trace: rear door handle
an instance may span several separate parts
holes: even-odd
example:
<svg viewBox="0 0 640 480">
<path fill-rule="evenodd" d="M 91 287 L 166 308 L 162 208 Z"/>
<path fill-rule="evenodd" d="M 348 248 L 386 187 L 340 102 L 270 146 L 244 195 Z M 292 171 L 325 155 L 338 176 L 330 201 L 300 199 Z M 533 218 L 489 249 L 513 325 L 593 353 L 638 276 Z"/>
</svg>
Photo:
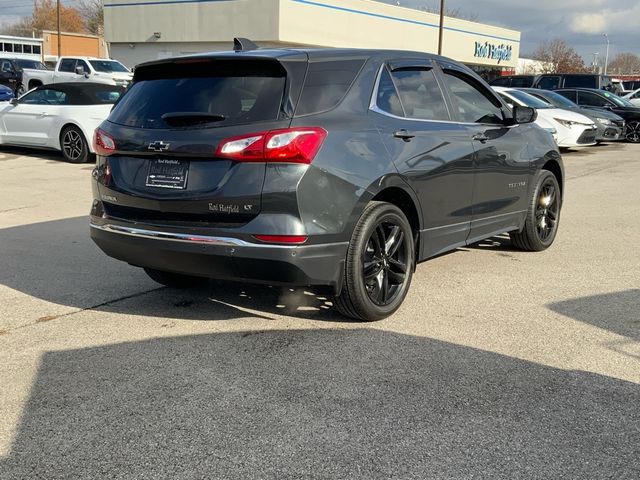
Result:
<svg viewBox="0 0 640 480">
<path fill-rule="evenodd" d="M 476 141 L 478 141 L 482 143 L 486 143 L 489 139 L 483 131 L 482 133 L 478 133 L 472 136 L 472 139 Z"/>
<path fill-rule="evenodd" d="M 416 136 L 413 134 L 404 129 L 400 129 L 402 130 L 396 131 L 393 135 L 395 136 L 394 137 L 402 139 L 405 141 L 409 141 Z"/>
</svg>

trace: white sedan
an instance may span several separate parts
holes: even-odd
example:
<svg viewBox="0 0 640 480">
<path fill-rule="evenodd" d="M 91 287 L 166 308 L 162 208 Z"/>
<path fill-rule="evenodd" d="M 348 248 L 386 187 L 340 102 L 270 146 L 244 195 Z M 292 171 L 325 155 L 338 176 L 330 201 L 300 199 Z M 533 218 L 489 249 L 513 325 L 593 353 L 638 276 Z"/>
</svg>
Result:
<svg viewBox="0 0 640 480">
<path fill-rule="evenodd" d="M 640 89 L 637 89 L 627 94 L 622 98 L 624 98 L 630 102 L 635 106 L 639 106 L 640 108 Z"/>
<path fill-rule="evenodd" d="M 520 90 L 502 87 L 492 87 L 510 106 L 517 105 L 536 108 L 538 115 L 536 123 L 543 128 L 553 133 L 559 147 L 565 148 L 595 145 L 596 141 L 597 127 L 591 119 L 578 113 L 567 110 L 556 108 L 540 99 Z"/>
<path fill-rule="evenodd" d="M 113 105 L 124 91 L 123 87 L 96 83 L 61 83 L 41 86 L 10 102 L 0 106 L 0 144 L 60 150 L 67 161 L 74 163 L 86 162 L 93 152 L 92 139 L 95 129 L 107 118 Z"/>
</svg>

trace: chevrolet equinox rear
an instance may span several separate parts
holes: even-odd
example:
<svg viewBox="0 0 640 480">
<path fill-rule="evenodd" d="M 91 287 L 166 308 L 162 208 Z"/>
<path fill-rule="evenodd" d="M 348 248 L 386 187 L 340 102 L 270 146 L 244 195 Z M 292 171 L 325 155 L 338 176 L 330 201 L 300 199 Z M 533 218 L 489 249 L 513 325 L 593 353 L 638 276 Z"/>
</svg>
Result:
<svg viewBox="0 0 640 480">
<path fill-rule="evenodd" d="M 106 254 L 143 269 L 158 283 L 179 288 L 210 278 L 279 285 L 330 289 L 339 312 L 360 320 L 376 320 L 388 316 L 400 306 L 407 293 L 416 263 L 445 251 L 503 232 L 510 232 L 514 245 L 527 250 L 541 250 L 553 243 L 558 225 L 562 194 L 562 162 L 551 136 L 532 123 L 536 111 L 518 106 L 512 112 L 472 71 L 450 60 L 422 53 L 347 49 L 282 49 L 220 52 L 145 63 L 136 68 L 133 83 L 95 134 L 96 167 L 94 171 L 91 237 Z"/>
</svg>

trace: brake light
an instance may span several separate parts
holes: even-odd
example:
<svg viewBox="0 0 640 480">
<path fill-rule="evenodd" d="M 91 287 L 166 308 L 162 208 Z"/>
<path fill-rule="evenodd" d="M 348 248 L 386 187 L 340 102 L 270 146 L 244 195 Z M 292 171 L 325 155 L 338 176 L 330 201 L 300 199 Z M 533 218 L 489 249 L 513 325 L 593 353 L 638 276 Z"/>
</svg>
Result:
<svg viewBox="0 0 640 480">
<path fill-rule="evenodd" d="M 267 243 L 292 244 L 301 244 L 307 241 L 308 236 L 300 235 L 253 235 L 258 240 Z"/>
<path fill-rule="evenodd" d="M 225 139 L 220 143 L 216 152 L 216 157 L 229 158 L 237 161 L 254 162 L 277 162 L 311 164 L 327 135 L 326 129 L 316 127 L 296 127 L 293 128 L 274 130 L 249 134 Z"/>
<path fill-rule="evenodd" d="M 108 156 L 114 153 L 116 149 L 115 142 L 113 138 L 99 128 L 97 128 L 94 134 L 93 145 L 94 151 L 97 155 L 104 156 Z"/>
</svg>

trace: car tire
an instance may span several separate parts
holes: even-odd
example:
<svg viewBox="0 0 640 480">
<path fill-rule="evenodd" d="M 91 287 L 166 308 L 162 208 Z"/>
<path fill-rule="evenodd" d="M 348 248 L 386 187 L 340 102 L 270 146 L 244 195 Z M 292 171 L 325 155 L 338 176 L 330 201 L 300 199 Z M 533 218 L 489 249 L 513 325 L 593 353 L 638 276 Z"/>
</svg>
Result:
<svg viewBox="0 0 640 480">
<path fill-rule="evenodd" d="M 89 146 L 82 132 L 78 127 L 71 126 L 63 129 L 60 135 L 60 149 L 65 160 L 70 163 L 86 163 L 89 159 Z"/>
<path fill-rule="evenodd" d="M 206 282 L 206 278 L 192 276 L 148 268 L 144 268 L 144 270 L 149 277 L 156 282 L 168 287 L 180 289 L 186 289 L 198 286 Z"/>
<path fill-rule="evenodd" d="M 380 320 L 394 313 L 402 304 L 410 286 L 415 263 L 414 240 L 412 229 L 404 213 L 397 207 L 389 203 L 376 201 L 367 205 L 354 230 L 349 245 L 343 275 L 343 282 L 341 293 L 333 299 L 335 307 L 342 315 L 361 321 L 371 321 Z"/>
<path fill-rule="evenodd" d="M 60 138 L 60 144 L 63 157 L 67 162 L 80 164 L 87 162 L 90 156 L 89 148 L 86 140 L 81 130 L 75 126 L 68 126 L 61 131 Z"/>
<path fill-rule="evenodd" d="M 554 174 L 547 170 L 541 170 L 536 177 L 535 187 L 529 202 L 525 224 L 522 230 L 518 232 L 510 232 L 511 242 L 516 248 L 527 251 L 543 251 L 553 243 L 557 233 L 562 205 L 562 197 L 558 181 Z"/>
<path fill-rule="evenodd" d="M 625 135 L 626 140 L 632 143 L 640 143 L 640 121 L 633 121 L 626 124 Z"/>
</svg>

